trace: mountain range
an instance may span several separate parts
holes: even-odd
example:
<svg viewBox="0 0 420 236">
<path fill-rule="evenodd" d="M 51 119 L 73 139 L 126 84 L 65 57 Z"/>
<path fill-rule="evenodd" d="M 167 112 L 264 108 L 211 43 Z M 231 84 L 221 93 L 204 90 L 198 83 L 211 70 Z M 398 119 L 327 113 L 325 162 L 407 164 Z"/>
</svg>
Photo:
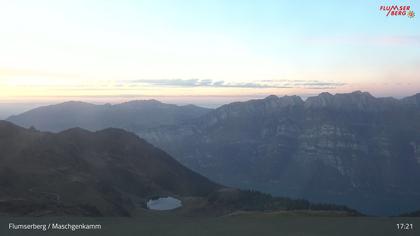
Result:
<svg viewBox="0 0 420 236">
<path fill-rule="evenodd" d="M 272 197 L 255 191 L 244 191 L 219 185 L 188 169 L 161 150 L 148 143 L 134 134 L 120 129 L 110 128 L 104 130 L 93 132 L 77 128 L 70 129 L 57 134 L 22 128 L 5 121 L 0 121 L 0 193 L 0 214 L 11 216 L 79 215 L 80 216 L 130 216 L 139 211 L 147 211 L 146 202 L 160 196 L 172 196 L 182 200 L 184 205 L 179 212 L 183 214 L 226 214 L 240 210 L 268 211 L 300 209 L 341 211 L 347 214 L 358 214 L 357 212 L 342 206 L 312 204 L 306 201 Z"/>
<path fill-rule="evenodd" d="M 303 198 L 318 202 L 328 202 L 347 205 L 368 214 L 381 215 L 393 215 L 420 209 L 420 162 L 420 94 L 401 99 L 389 98 L 376 98 L 366 92 L 357 91 L 352 93 L 334 95 L 325 93 L 304 100 L 297 96 L 278 97 L 273 95 L 262 99 L 231 103 L 212 110 L 206 110 L 177 122 L 157 124 L 134 129 L 123 123 L 106 125 L 122 127 L 133 132 L 167 152 L 184 165 L 216 182 L 229 186 L 248 189 L 250 188 L 280 196 Z M 33 126 L 38 129 L 56 131 L 78 126 L 77 122 L 63 124 L 57 117 L 61 116 L 63 104 L 33 110 L 17 116 L 9 117 L 9 121 L 28 127 Z M 102 125 L 105 117 L 99 116 L 97 122 Z M 35 123 L 41 119 L 42 125 Z"/>
</svg>

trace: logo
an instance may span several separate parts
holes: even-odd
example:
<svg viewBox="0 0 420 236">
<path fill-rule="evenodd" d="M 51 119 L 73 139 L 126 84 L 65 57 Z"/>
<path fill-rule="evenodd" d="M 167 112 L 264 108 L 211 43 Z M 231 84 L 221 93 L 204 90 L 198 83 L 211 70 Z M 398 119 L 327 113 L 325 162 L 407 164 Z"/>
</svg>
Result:
<svg viewBox="0 0 420 236">
<path fill-rule="evenodd" d="M 411 8 L 411 6 L 407 5 L 389 5 L 387 6 L 381 6 L 380 5 L 379 10 L 385 12 L 386 14 L 386 16 L 408 16 L 409 18 L 413 18 L 415 17 L 415 13 Z"/>
<path fill-rule="evenodd" d="M 415 17 L 415 13 L 412 11 L 408 11 L 407 15 L 410 19 L 411 18 Z"/>
</svg>

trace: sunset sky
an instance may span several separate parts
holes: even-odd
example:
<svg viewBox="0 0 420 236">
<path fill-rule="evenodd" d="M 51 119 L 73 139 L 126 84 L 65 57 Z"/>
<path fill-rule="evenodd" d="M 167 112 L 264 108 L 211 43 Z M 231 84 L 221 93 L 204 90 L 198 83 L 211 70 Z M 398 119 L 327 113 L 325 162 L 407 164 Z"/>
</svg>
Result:
<svg viewBox="0 0 420 236">
<path fill-rule="evenodd" d="M 69 100 L 79 100 L 95 102 L 118 102 L 136 99 L 156 98 L 166 102 L 216 105 L 232 101 L 266 96 L 271 94 L 311 96 L 326 91 L 333 93 L 350 92 L 356 90 L 368 91 L 377 96 L 407 96 L 420 92 L 420 1 L 352 1 L 273 1 L 215 0 L 201 1 L 151 0 L 147 1 L 61 0 L 44 1 L 0 0 L 0 104 L 33 103 L 51 103 Z M 413 19 L 406 16 L 392 17 L 379 10 L 380 5 L 410 5 L 417 15 Z"/>
</svg>

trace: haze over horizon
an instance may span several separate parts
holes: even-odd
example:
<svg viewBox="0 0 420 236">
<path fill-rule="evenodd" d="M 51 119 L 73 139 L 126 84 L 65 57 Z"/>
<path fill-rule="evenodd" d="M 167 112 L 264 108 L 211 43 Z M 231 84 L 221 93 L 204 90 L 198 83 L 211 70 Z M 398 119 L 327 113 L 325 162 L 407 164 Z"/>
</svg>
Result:
<svg viewBox="0 0 420 236">
<path fill-rule="evenodd" d="M 358 90 L 367 91 L 376 96 L 406 97 L 420 92 L 420 26 L 417 18 L 399 17 L 386 17 L 379 7 L 390 3 L 386 1 L 317 2 L 311 1 L 290 2 L 282 1 L 200 1 L 181 2 L 177 1 L 55 1 L 47 0 L 35 1 L 0 1 L 0 120 L 2 106 L 17 112 L 34 106 L 76 100 L 98 103 L 117 103 L 130 100 L 154 98 L 168 103 L 183 104 L 194 104 L 213 107 L 230 102 L 264 97 L 270 95 L 299 95 L 303 97 L 314 96 L 321 92 L 342 93 Z M 416 1 L 393 1 L 392 4 L 409 5 L 415 12 L 418 8 Z"/>
<path fill-rule="evenodd" d="M 271 95 L 282 96 L 274 94 L 262 96 L 261 95 L 247 96 L 240 96 L 228 97 L 224 96 L 204 97 L 195 97 L 194 100 L 189 100 L 184 97 L 178 97 L 174 98 L 161 96 L 159 97 L 133 97 L 136 99 L 125 99 L 109 101 L 81 100 L 66 100 L 58 101 L 36 102 L 3 103 L 0 103 L 0 120 L 5 119 L 13 115 L 17 115 L 30 110 L 43 106 L 56 105 L 65 102 L 78 102 L 89 103 L 97 105 L 101 105 L 108 104 L 115 105 L 120 104 L 126 102 L 135 101 L 156 100 L 168 104 L 173 104 L 181 106 L 184 105 L 195 105 L 201 107 L 214 109 L 224 105 L 229 104 L 235 102 L 243 102 L 248 101 L 254 99 L 262 99 Z M 311 97 L 319 96 L 322 92 L 321 93 L 312 95 L 297 96 L 301 97 L 304 101 Z M 369 91 L 362 91 L 361 90 L 349 92 L 351 93 L 358 92 L 369 93 Z M 408 95 L 406 97 L 412 96 L 416 95 L 420 93 Z M 397 99 L 404 98 L 404 97 L 392 97 Z M 333 95 L 339 94 L 341 93 L 333 93 Z"/>
</svg>

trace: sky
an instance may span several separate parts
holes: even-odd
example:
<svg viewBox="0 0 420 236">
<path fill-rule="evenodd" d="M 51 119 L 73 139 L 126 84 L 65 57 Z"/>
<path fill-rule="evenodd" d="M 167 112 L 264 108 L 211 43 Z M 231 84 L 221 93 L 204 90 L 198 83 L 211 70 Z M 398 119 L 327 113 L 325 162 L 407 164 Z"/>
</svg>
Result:
<svg viewBox="0 0 420 236">
<path fill-rule="evenodd" d="M 190 103 L 209 106 L 214 106 L 233 101 L 264 97 L 272 94 L 310 96 L 323 92 L 342 93 L 358 90 L 367 91 L 376 96 L 404 97 L 420 92 L 420 1 L 398 0 L 366 1 L 302 0 L 298 1 L 240 0 L 167 0 L 132 1 L 128 0 L 0 0 L 0 103 L 12 110 L 15 104 L 41 104 L 72 100 L 115 103 L 129 100 L 155 98 L 163 101 L 181 104 Z M 408 5 L 417 14 L 413 19 L 406 16 L 386 16 L 386 12 L 378 10 L 381 5 Z"/>
</svg>

